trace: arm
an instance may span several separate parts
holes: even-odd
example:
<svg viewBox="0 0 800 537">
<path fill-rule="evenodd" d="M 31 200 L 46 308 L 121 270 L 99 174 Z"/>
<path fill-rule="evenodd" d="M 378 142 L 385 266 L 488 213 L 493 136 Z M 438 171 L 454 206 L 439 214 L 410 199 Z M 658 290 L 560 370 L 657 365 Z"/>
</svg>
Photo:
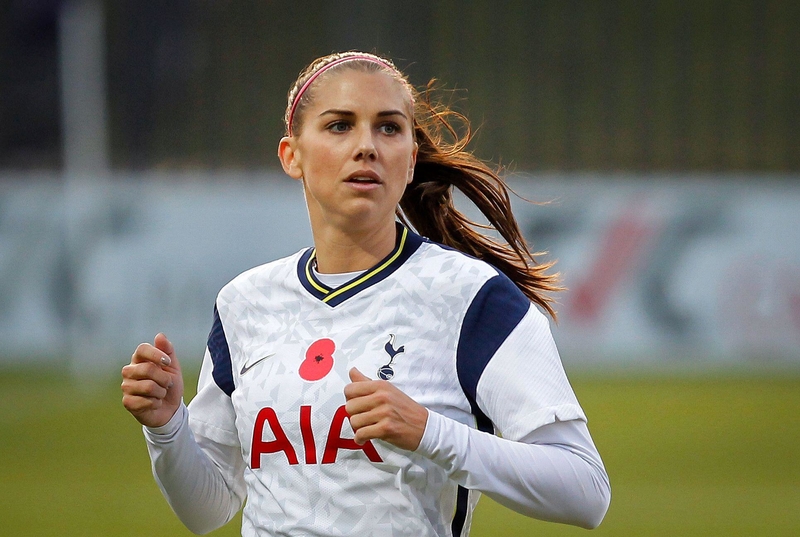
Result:
<svg viewBox="0 0 800 537">
<path fill-rule="evenodd" d="M 464 487 L 481 491 L 499 503 L 528 516 L 590 528 L 596 527 L 602 521 L 610 501 L 610 486 L 604 467 L 583 420 L 556 421 L 539 427 L 518 441 L 508 440 L 473 428 L 426 409 L 411 399 L 387 381 L 369 380 L 355 369 L 350 371 L 353 382 L 344 390 L 348 399 L 347 408 L 358 443 L 377 438 L 425 456 L 446 470 L 449 477 Z"/>
<path fill-rule="evenodd" d="M 446 470 L 449 477 L 464 487 L 483 492 L 499 503 L 527 516 L 594 529 L 602 520 L 610 503 L 610 485 L 602 462 L 583 419 L 556 421 L 538 427 L 517 441 L 502 438 L 470 427 L 424 408 L 387 381 L 370 380 L 354 368 L 350 373 L 353 383 L 346 387 L 347 407 L 357 443 L 377 438 L 427 457 Z"/>
<path fill-rule="evenodd" d="M 422 441 L 416 451 L 445 469 L 449 477 L 466 488 L 480 490 L 496 501 L 520 513 L 539 519 L 576 525 L 586 528 L 595 528 L 605 516 L 610 500 L 610 488 L 607 475 L 585 423 L 580 420 L 556 422 L 540 427 L 522 441 L 511 441 L 474 429 L 430 411 Z"/>
<path fill-rule="evenodd" d="M 540 518 L 590 527 L 599 525 L 609 505 L 610 491 L 607 475 L 586 427 L 586 418 L 567 378 L 546 317 L 506 277 L 498 276 L 489 280 L 476 295 L 464 317 L 457 352 L 457 369 L 460 383 L 476 417 L 479 430 L 497 432 L 504 440 L 494 440 L 492 436 L 478 432 L 457 431 L 457 424 L 450 424 L 447 433 L 464 438 L 460 445 L 454 444 L 452 448 L 459 449 L 461 465 L 453 468 L 469 472 L 480 468 L 478 460 L 469 461 L 475 448 L 481 456 L 491 455 L 496 449 L 505 462 L 495 473 L 516 484 L 515 490 L 504 493 L 481 480 L 478 488 L 488 487 L 486 491 L 497 500 L 522 512 Z M 451 439 L 445 438 L 444 448 Z"/>
<path fill-rule="evenodd" d="M 153 345 L 143 344 L 138 347 L 129 365 L 123 368 L 123 404 L 142 423 L 155 478 L 166 499 L 183 523 L 195 533 L 206 533 L 228 522 L 240 508 L 244 500 L 245 490 L 242 476 L 244 467 L 235 431 L 225 430 L 233 425 L 233 411 L 229 397 L 218 388 L 211 377 L 212 364 L 208 352 L 203 364 L 198 392 L 191 405 L 193 415 L 202 416 L 203 420 L 193 419 L 190 427 L 189 412 L 182 402 L 183 384 L 179 365 L 171 343 L 160 333 Z"/>
<path fill-rule="evenodd" d="M 155 480 L 173 510 L 188 529 L 197 534 L 207 533 L 229 522 L 242 506 L 245 496 L 245 488 L 242 476 L 244 465 L 238 446 L 227 445 L 193 433 L 189 426 L 189 411 L 182 405 L 173 417 L 164 427 L 154 428 L 143 427 Z"/>
<path fill-rule="evenodd" d="M 586 427 L 586 418 L 567 380 L 546 319 L 510 282 L 497 278 L 479 294 L 467 314 L 460 339 L 457 359 L 459 381 L 479 423 L 500 433 L 502 439 L 426 410 L 386 381 L 371 381 L 357 371 L 351 371 L 352 384 L 346 386 L 347 408 L 358 443 L 378 437 L 404 449 L 417 450 L 447 470 L 450 476 L 465 487 L 483 491 L 500 503 L 529 516 L 587 527 L 597 527 L 607 510 L 610 500 L 610 487 L 604 467 Z"/>
</svg>

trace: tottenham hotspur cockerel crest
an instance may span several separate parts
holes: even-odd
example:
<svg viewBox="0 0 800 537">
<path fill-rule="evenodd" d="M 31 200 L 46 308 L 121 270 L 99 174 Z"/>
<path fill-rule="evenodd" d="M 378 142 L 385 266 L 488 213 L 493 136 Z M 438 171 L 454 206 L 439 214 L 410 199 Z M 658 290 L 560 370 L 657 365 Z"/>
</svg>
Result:
<svg viewBox="0 0 800 537">
<path fill-rule="evenodd" d="M 377 372 L 378 377 L 383 380 L 391 380 L 394 375 L 394 371 L 392 367 L 393 362 L 396 356 L 397 355 L 404 352 L 404 346 L 400 346 L 397 350 L 394 347 L 395 334 L 389 334 L 389 341 L 385 344 L 384 348 L 390 358 L 388 363 L 380 367 Z"/>
</svg>

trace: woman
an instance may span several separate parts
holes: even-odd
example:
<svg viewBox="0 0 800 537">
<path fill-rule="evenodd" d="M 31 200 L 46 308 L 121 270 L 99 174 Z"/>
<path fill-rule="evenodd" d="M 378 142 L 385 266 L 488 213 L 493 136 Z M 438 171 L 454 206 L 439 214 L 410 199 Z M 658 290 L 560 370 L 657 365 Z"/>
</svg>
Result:
<svg viewBox="0 0 800 537">
<path fill-rule="evenodd" d="M 156 479 L 174 511 L 191 530 L 202 534 L 227 523 L 244 504 L 242 535 L 468 535 L 472 511 L 481 492 L 525 515 L 587 527 L 599 525 L 611 500 L 607 476 L 585 424 L 585 417 L 566 378 L 545 317 L 536 306 L 553 315 L 548 292 L 559 288 L 547 265 L 536 265 L 510 212 L 509 196 L 495 173 L 463 149 L 469 137 L 446 144 L 452 112 L 429 104 L 387 59 L 356 52 L 326 56 L 309 65 L 291 89 L 278 154 L 285 173 L 303 184 L 315 247 L 243 273 L 219 292 L 197 394 L 187 409 L 182 403 L 183 383 L 173 347 L 163 334 L 139 346 L 123 372 L 123 404 L 143 425 Z M 452 205 L 451 186 L 459 188 L 479 207 L 506 242 L 486 238 Z"/>
</svg>

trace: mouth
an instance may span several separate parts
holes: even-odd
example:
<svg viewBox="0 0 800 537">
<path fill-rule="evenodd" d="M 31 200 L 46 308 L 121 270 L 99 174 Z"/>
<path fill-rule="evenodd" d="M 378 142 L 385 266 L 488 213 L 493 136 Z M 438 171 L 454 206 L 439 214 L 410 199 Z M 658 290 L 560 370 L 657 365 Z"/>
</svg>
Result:
<svg viewBox="0 0 800 537">
<path fill-rule="evenodd" d="M 375 172 L 369 171 L 361 171 L 351 174 L 346 180 L 346 182 L 354 184 L 361 184 L 365 185 L 374 184 L 378 185 L 381 184 L 380 177 Z"/>
</svg>

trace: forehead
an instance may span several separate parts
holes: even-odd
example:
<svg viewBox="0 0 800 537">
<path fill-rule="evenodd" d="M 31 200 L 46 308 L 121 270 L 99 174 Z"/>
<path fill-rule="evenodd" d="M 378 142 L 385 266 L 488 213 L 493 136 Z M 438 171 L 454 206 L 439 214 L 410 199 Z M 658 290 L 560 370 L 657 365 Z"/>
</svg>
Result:
<svg viewBox="0 0 800 537">
<path fill-rule="evenodd" d="M 352 110 L 361 109 L 407 109 L 411 107 L 411 96 L 405 85 L 386 72 L 381 71 L 373 72 L 366 72 L 345 67 L 326 73 L 317 80 L 310 89 L 312 98 L 309 110 L 323 110 L 331 108 Z"/>
</svg>

